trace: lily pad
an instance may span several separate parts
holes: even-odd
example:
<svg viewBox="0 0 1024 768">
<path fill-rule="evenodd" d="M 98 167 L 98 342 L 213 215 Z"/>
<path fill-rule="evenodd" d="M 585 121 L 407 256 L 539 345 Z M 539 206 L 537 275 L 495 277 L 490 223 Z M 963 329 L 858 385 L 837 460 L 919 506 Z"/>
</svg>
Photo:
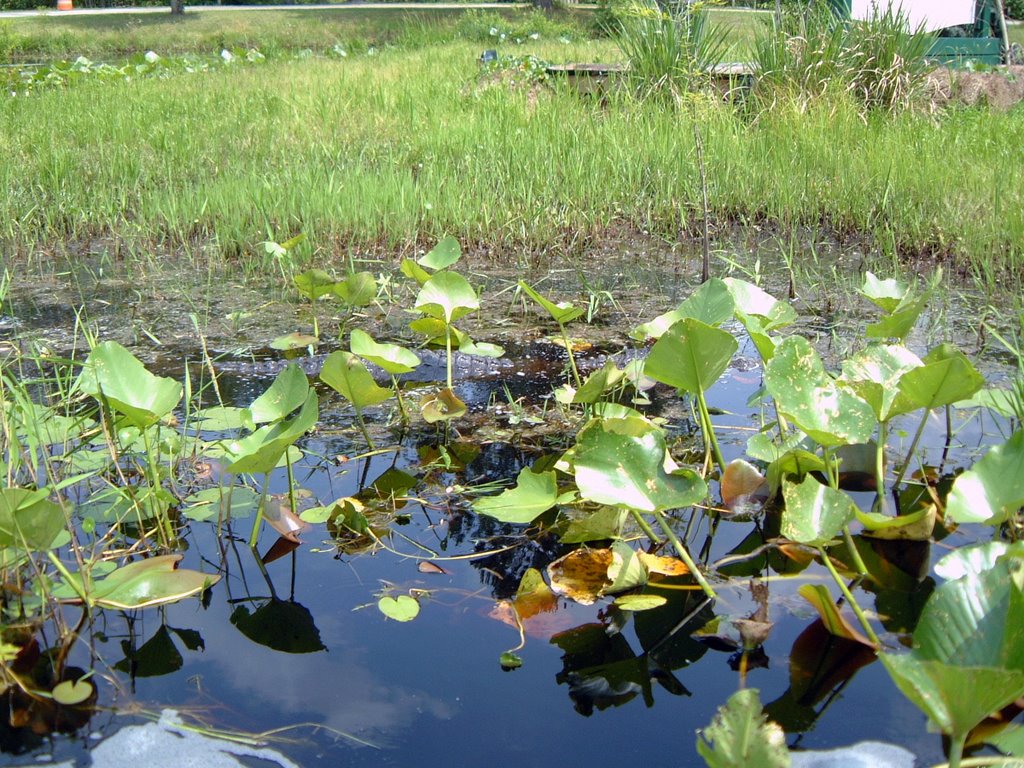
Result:
<svg viewBox="0 0 1024 768">
<path fill-rule="evenodd" d="M 418 601 L 408 595 L 399 595 L 398 597 L 384 596 L 378 602 L 378 609 L 387 617 L 400 622 L 407 622 L 413 620 L 419 614 L 420 608 Z"/>
<path fill-rule="evenodd" d="M 396 375 L 410 372 L 420 365 L 421 360 L 414 352 L 396 344 L 378 343 L 366 332 L 355 328 L 350 335 L 350 348 L 352 353 L 378 366 L 390 374 Z"/>
<path fill-rule="evenodd" d="M 697 742 L 697 750 L 710 768 L 789 768 L 790 758 L 782 728 L 767 719 L 763 711 L 756 689 L 744 689 L 733 694 L 724 706 L 719 708 L 711 724 L 700 732 Z"/>
<path fill-rule="evenodd" d="M 780 530 L 782 536 L 799 543 L 815 546 L 824 544 L 833 539 L 854 517 L 854 507 L 852 499 L 843 492 L 824 485 L 809 475 L 802 483 L 783 482 L 783 494 L 785 503 Z"/>
<path fill-rule="evenodd" d="M 157 556 L 134 562 L 116 569 L 101 579 L 93 579 L 90 588 L 86 589 L 82 584 L 80 575 L 74 577 L 92 605 L 120 610 L 136 609 L 171 603 L 202 592 L 219 581 L 220 576 L 202 573 L 186 569 L 177 569 L 177 563 L 184 557 L 179 554 Z M 62 599 L 78 602 L 77 591 L 65 584 L 57 594 Z"/>
<path fill-rule="evenodd" d="M 394 394 L 392 389 L 379 386 L 375 381 L 364 364 L 352 353 L 344 351 L 335 351 L 325 360 L 319 376 L 321 380 L 359 409 L 379 404 L 391 398 Z"/>
<path fill-rule="evenodd" d="M 304 403 L 309 391 L 308 379 L 305 373 L 298 365 L 288 364 L 276 377 L 268 389 L 251 404 L 249 408 L 253 424 L 258 424 L 278 421 L 286 417 Z"/>
<path fill-rule="evenodd" d="M 445 388 L 435 393 L 430 393 L 422 397 L 419 405 L 424 420 L 429 423 L 451 420 L 464 416 L 468 411 L 466 404 L 450 389 Z"/>
<path fill-rule="evenodd" d="M 725 371 L 733 355 L 738 350 L 738 343 L 729 332 L 713 327 L 693 318 L 685 318 L 668 329 L 655 344 L 648 355 L 644 370 L 647 376 L 692 394 L 705 391 L 711 387 Z"/>
<path fill-rule="evenodd" d="M 525 467 L 519 474 L 515 488 L 505 490 L 496 496 L 477 499 L 472 506 L 477 513 L 486 515 L 502 522 L 524 524 L 532 522 L 535 518 L 555 505 L 558 498 L 558 491 L 555 471 L 536 473 Z"/>
<path fill-rule="evenodd" d="M 225 449 L 231 461 L 227 468 L 228 473 L 269 473 L 277 464 L 288 448 L 315 425 L 318 415 L 318 401 L 315 391 L 310 391 L 298 413 L 291 418 L 263 427 L 242 439 L 228 444 Z"/>
<path fill-rule="evenodd" d="M 66 526 L 66 520 L 62 507 L 48 498 L 49 493 L 47 489 L 31 490 L 19 488 L 1 488 L 0 493 L 0 548 L 12 548 L 31 551 L 45 551 L 54 546 L 57 539 Z"/>
<path fill-rule="evenodd" d="M 93 684 L 87 680 L 80 679 L 78 680 L 68 680 L 58 683 L 51 691 L 54 700 L 58 703 L 65 706 L 75 706 L 86 702 L 95 692 L 95 688 Z"/>
<path fill-rule="evenodd" d="M 658 339 L 674 324 L 685 318 L 696 319 L 707 325 L 715 327 L 731 318 L 735 307 L 734 299 L 725 281 L 713 277 L 701 285 L 694 293 L 675 309 L 635 328 L 630 334 L 632 338 L 642 341 L 652 338 Z"/>
<path fill-rule="evenodd" d="M 545 309 L 555 322 L 562 325 L 578 318 L 584 313 L 584 308 L 576 307 L 570 303 L 566 302 L 555 303 L 546 298 L 523 281 L 519 281 L 518 286 L 538 304 Z"/>
<path fill-rule="evenodd" d="M 442 320 L 448 325 L 479 308 L 479 298 L 469 282 L 459 274 L 451 272 L 439 272 L 431 277 L 422 287 L 415 303 L 416 310 L 430 317 Z"/>
<path fill-rule="evenodd" d="M 418 260 L 419 264 L 429 269 L 436 271 L 444 269 L 456 263 L 461 257 L 461 249 L 458 240 L 451 236 L 446 236 L 438 242 L 432 250 Z"/>
<path fill-rule="evenodd" d="M 341 281 L 335 284 L 333 288 L 334 293 L 347 304 L 352 307 L 362 307 L 370 305 L 377 296 L 377 281 L 371 272 L 362 271 L 351 274 Z"/>
<path fill-rule="evenodd" d="M 273 349 L 281 351 L 291 351 L 308 347 L 314 347 L 319 343 L 319 339 L 315 336 L 299 332 L 294 332 L 289 334 L 276 337 L 271 341 L 269 346 Z"/>
</svg>

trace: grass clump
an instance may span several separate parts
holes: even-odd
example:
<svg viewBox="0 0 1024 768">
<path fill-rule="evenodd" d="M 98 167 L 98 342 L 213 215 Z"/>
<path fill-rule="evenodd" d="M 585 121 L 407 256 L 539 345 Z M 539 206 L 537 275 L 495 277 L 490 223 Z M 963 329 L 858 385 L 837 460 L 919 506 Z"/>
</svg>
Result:
<svg viewBox="0 0 1024 768">
<path fill-rule="evenodd" d="M 708 83 L 710 70 L 721 61 L 726 47 L 726 30 L 710 24 L 707 5 L 701 1 L 665 11 L 653 3 L 631 5 L 618 16 L 618 23 L 614 28 L 614 37 L 627 60 L 629 77 L 635 92 L 642 96 L 662 92 L 678 95 L 695 90 Z"/>
<path fill-rule="evenodd" d="M 905 15 L 891 10 L 877 12 L 869 21 L 853 24 L 839 19 L 828 4 L 819 0 L 808 8 L 784 13 L 781 22 L 765 24 L 753 47 L 753 59 L 758 84 L 757 92 L 762 104 L 769 105 L 781 99 L 804 103 L 837 94 L 850 95 L 866 109 L 900 110 L 908 108 L 919 102 L 925 91 L 925 75 L 929 68 L 925 57 L 933 38 L 921 28 L 909 31 Z"/>
</svg>

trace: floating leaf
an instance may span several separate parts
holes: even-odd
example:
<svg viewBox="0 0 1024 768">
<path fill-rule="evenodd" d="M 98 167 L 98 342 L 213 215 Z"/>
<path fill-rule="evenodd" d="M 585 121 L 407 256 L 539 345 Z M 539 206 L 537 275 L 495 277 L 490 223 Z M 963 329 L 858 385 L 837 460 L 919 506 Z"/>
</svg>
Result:
<svg viewBox="0 0 1024 768">
<path fill-rule="evenodd" d="M 691 394 L 705 391 L 711 387 L 725 371 L 733 355 L 738 350 L 738 344 L 732 334 L 691 318 L 685 318 L 675 324 L 664 333 L 651 349 L 644 367 L 645 375 Z"/>
<path fill-rule="evenodd" d="M 156 376 L 149 372 L 141 362 L 125 348 L 116 342 L 108 341 L 94 347 L 85 363 L 77 384 L 79 390 L 96 398 L 127 418 L 133 424 L 143 430 L 170 413 L 181 400 L 183 389 L 180 383 L 168 378 Z"/>
<path fill-rule="evenodd" d="M 628 513 L 624 508 L 611 506 L 604 506 L 593 512 L 589 512 L 579 519 L 572 520 L 560 537 L 563 543 L 582 543 L 601 540 L 620 538 L 622 525 Z"/>
<path fill-rule="evenodd" d="M 766 364 L 765 385 L 775 399 L 780 411 L 817 442 L 826 446 L 834 446 L 850 443 L 863 443 L 869 440 L 874 430 L 875 418 L 870 406 L 860 398 L 839 386 L 825 371 L 821 359 L 808 341 L 802 337 L 792 335 L 777 345 L 773 358 Z"/>
<path fill-rule="evenodd" d="M 459 341 L 458 348 L 461 353 L 474 356 L 490 358 L 499 358 L 503 356 L 505 352 L 504 348 L 500 345 L 488 342 L 474 342 L 467 336 Z"/>
<path fill-rule="evenodd" d="M 700 732 L 697 741 L 697 750 L 710 768 L 789 768 L 790 759 L 783 730 L 776 724 L 768 721 L 763 712 L 757 689 L 744 689 L 733 694 L 724 707 L 720 707 L 711 724 Z"/>
<path fill-rule="evenodd" d="M 520 620 L 525 621 L 544 613 L 548 613 L 557 609 L 558 601 L 556 595 L 546 583 L 540 571 L 534 568 L 528 568 L 522 577 L 512 604 L 514 609 Z"/>
<path fill-rule="evenodd" d="M 182 513 L 189 519 L 196 521 L 224 519 L 241 519 L 250 517 L 255 513 L 259 502 L 259 494 L 245 486 L 206 488 L 183 499 Z"/>
<path fill-rule="evenodd" d="M 432 250 L 418 260 L 418 264 L 435 271 L 444 269 L 456 263 L 461 257 L 461 249 L 458 240 L 451 236 L 446 236 L 436 244 Z"/>
<path fill-rule="evenodd" d="M 593 419 L 578 433 L 573 460 L 576 483 L 582 497 L 601 504 L 625 507 L 647 512 L 684 507 L 694 504 L 706 496 L 708 487 L 694 471 L 677 468 L 668 455 L 664 431 L 643 419 L 632 417 L 617 419 Z"/>
<path fill-rule="evenodd" d="M 691 572 L 684 562 L 678 558 L 654 555 L 643 552 L 638 552 L 637 556 L 639 560 L 645 567 L 649 573 L 673 577 L 685 576 Z"/>
<path fill-rule="evenodd" d="M 763 505 L 768 496 L 768 485 L 765 476 L 754 466 L 742 459 L 735 459 L 727 465 L 720 481 L 720 489 L 723 502 L 730 512 L 745 511 L 749 508 L 760 509 Z"/>
<path fill-rule="evenodd" d="M 379 404 L 391 398 L 394 394 L 392 389 L 379 386 L 375 381 L 364 364 L 352 353 L 344 351 L 337 351 L 330 354 L 325 361 L 319 375 L 320 379 L 359 409 Z"/>
<path fill-rule="evenodd" d="M 1017 513 L 1024 503 L 1024 430 L 1017 430 L 1006 442 L 992 448 L 969 470 L 964 472 L 957 477 L 947 498 L 946 515 L 956 523 L 983 523 L 991 525 L 999 525 Z"/>
<path fill-rule="evenodd" d="M 516 669 L 522 666 L 523 662 L 520 656 L 510 651 L 506 651 L 501 654 L 500 659 L 500 665 L 504 670 L 509 671 Z"/>
<path fill-rule="evenodd" d="M 910 514 L 893 517 L 871 512 L 865 513 L 854 507 L 857 519 L 865 528 L 865 534 L 873 538 L 889 540 L 926 541 L 930 539 L 936 522 L 936 508 L 934 504 L 930 504 Z"/>
<path fill-rule="evenodd" d="M 400 622 L 407 622 L 413 620 L 419 614 L 420 608 L 418 601 L 408 595 L 401 595 L 397 597 L 385 596 L 378 601 L 378 608 L 385 616 Z"/>
<path fill-rule="evenodd" d="M 667 599 L 663 596 L 650 594 L 641 594 L 637 595 L 626 595 L 618 597 L 614 600 L 614 604 L 620 609 L 625 611 L 636 612 L 650 610 L 661 607 L 667 603 Z"/>
<path fill-rule="evenodd" d="M 593 604 L 600 596 L 611 582 L 608 576 L 608 570 L 614 560 L 611 549 L 577 549 L 549 564 L 547 568 L 548 578 L 554 592 L 585 605 Z"/>
<path fill-rule="evenodd" d="M 805 584 L 798 589 L 799 594 L 812 605 L 820 617 L 825 627 L 830 634 L 870 647 L 875 647 L 873 643 L 857 630 L 841 612 L 834 602 L 827 588 L 821 585 Z"/>
<path fill-rule="evenodd" d="M 460 418 L 466 414 L 469 407 L 450 389 L 445 388 L 437 392 L 424 395 L 419 402 L 421 412 L 425 421 L 432 423 Z"/>
<path fill-rule="evenodd" d="M 290 351 L 318 345 L 319 339 L 315 336 L 298 332 L 288 334 L 277 337 L 270 342 L 270 348 L 281 351 Z"/>
<path fill-rule="evenodd" d="M 546 310 L 556 323 L 563 325 L 579 317 L 584 313 L 584 309 L 567 302 L 554 303 L 529 286 L 525 281 L 519 281 L 518 286 L 537 303 Z"/>
<path fill-rule="evenodd" d="M 477 513 L 486 515 L 502 522 L 524 524 L 532 522 L 535 518 L 555 505 L 558 497 L 556 476 L 554 471 L 535 473 L 528 468 L 520 470 L 515 488 L 505 490 L 496 496 L 480 498 L 473 502 L 473 508 Z"/>
<path fill-rule="evenodd" d="M 307 527 L 306 523 L 294 514 L 288 505 L 289 501 L 287 493 L 280 496 L 271 496 L 266 498 L 264 506 L 264 520 L 284 538 L 294 542 L 298 542 L 298 535 Z"/>
<path fill-rule="evenodd" d="M 417 566 L 418 572 L 426 574 L 447 575 L 447 571 L 437 564 L 430 561 L 420 561 Z"/>
<path fill-rule="evenodd" d="M 410 372 L 420 365 L 421 360 L 414 352 L 396 344 L 378 343 L 366 332 L 355 328 L 350 335 L 350 348 L 352 353 L 361 357 L 378 366 L 390 374 L 396 375 Z"/>
<path fill-rule="evenodd" d="M 179 554 L 157 556 L 134 562 L 116 569 L 101 579 L 93 579 L 87 593 L 90 604 L 100 607 L 127 610 L 171 603 L 199 593 L 216 583 L 220 577 L 186 569 L 177 569 L 177 563 L 184 557 Z M 66 585 L 56 594 L 63 599 L 78 602 L 77 591 Z M 76 574 L 75 579 L 81 590 L 81 577 Z"/>
<path fill-rule="evenodd" d="M 75 706 L 86 702 L 95 692 L 95 688 L 92 683 L 87 680 L 80 679 L 78 680 L 67 680 L 57 684 L 52 690 L 51 694 L 56 702 L 65 706 Z"/>
<path fill-rule="evenodd" d="M 439 272 L 431 277 L 422 287 L 414 305 L 416 310 L 430 317 L 442 320 L 448 325 L 479 308 L 479 300 L 474 290 L 467 280 L 459 274 L 451 272 Z"/>
<path fill-rule="evenodd" d="M 866 327 L 865 334 L 868 338 L 904 340 L 910 333 L 927 304 L 929 295 L 923 295 L 913 300 L 902 303 L 897 310 Z"/>
<path fill-rule="evenodd" d="M 814 546 L 823 545 L 835 537 L 854 517 L 854 507 L 852 499 L 841 491 L 825 486 L 809 475 L 802 483 L 783 482 L 783 493 L 785 504 L 780 529 L 781 535 L 795 542 Z"/>
</svg>

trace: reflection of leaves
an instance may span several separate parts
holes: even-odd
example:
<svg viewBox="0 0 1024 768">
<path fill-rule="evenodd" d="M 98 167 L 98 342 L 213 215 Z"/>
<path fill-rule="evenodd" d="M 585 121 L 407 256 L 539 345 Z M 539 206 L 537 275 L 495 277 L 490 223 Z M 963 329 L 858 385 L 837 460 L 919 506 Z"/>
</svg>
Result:
<svg viewBox="0 0 1024 768">
<path fill-rule="evenodd" d="M 133 677 L 153 677 L 172 673 L 182 668 L 184 661 L 174 643 L 167 626 L 162 624 L 155 634 L 140 647 L 133 649 L 131 643 L 127 640 L 122 641 L 122 649 L 126 657 L 114 665 L 115 669 L 129 674 Z"/>
<path fill-rule="evenodd" d="M 859 669 L 875 660 L 875 653 L 866 646 L 829 634 L 820 620 L 815 620 L 802 631 L 795 641 L 789 655 L 789 673 L 790 687 L 779 699 L 765 706 L 766 713 L 789 732 L 802 732 L 810 728 L 819 713 L 813 707 L 828 697 L 831 692 L 850 679 Z"/>
<path fill-rule="evenodd" d="M 247 637 L 254 642 L 277 651 L 288 653 L 309 653 L 325 650 L 325 646 L 321 643 L 319 632 L 308 609 L 296 602 L 270 599 L 252 612 L 244 605 L 237 607 L 230 616 L 230 621 Z"/>
<path fill-rule="evenodd" d="M 725 706 L 720 708 L 711 724 L 701 732 L 697 742 L 697 749 L 710 768 L 746 768 L 751 765 L 760 768 L 786 768 L 791 764 L 783 730 L 776 724 L 768 721 L 763 711 L 756 689 L 746 689 L 737 692 L 731 696 Z"/>
</svg>

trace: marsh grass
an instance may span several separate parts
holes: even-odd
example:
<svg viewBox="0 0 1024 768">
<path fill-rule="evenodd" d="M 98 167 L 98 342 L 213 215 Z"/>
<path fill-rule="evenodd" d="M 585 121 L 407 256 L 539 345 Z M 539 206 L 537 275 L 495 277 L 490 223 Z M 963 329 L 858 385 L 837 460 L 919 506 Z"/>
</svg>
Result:
<svg viewBox="0 0 1024 768">
<path fill-rule="evenodd" d="M 637 228 L 670 238 L 697 232 L 703 219 L 702 192 L 692 136 L 696 120 L 703 136 L 710 212 L 714 221 L 820 227 L 840 235 L 866 235 L 893 255 L 952 257 L 994 284 L 1019 267 L 1024 239 L 1024 170 L 1015 160 L 1024 141 L 1022 114 L 955 109 L 935 116 L 915 113 L 865 115 L 861 103 L 846 91 L 765 112 L 756 119 L 707 99 L 686 110 L 641 102 L 612 93 L 601 102 L 581 97 L 557 81 L 548 86 L 488 79 L 480 73 L 480 43 L 464 41 L 335 58 L 286 59 L 159 80 L 83 84 L 7 100 L 0 113 L 0 239 L 11 256 L 75 249 L 98 237 L 129 258 L 171 250 L 241 259 L 243 271 L 270 269 L 261 243 L 305 233 L 313 246 L 297 255 L 302 261 L 365 246 L 399 247 L 452 233 L 465 243 L 486 242 L 499 252 L 556 251 L 615 227 Z M 611 42 L 562 42 L 545 36 L 503 49 L 554 62 L 613 60 L 620 56 Z"/>
</svg>

